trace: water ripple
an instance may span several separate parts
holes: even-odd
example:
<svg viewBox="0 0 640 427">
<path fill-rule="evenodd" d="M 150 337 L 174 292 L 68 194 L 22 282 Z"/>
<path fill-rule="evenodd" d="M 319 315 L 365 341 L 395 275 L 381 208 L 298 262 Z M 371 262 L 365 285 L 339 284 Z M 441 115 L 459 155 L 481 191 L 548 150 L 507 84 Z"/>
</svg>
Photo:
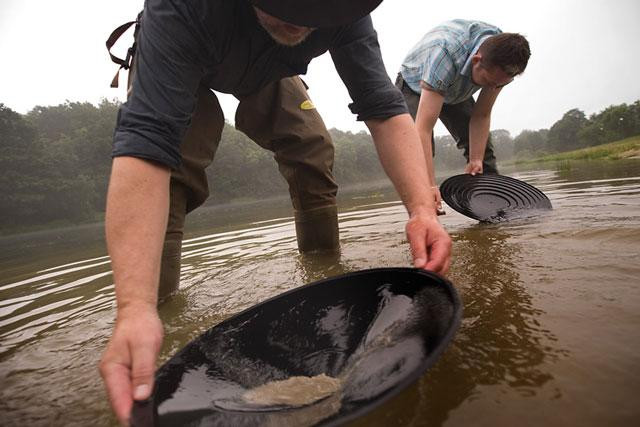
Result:
<svg viewBox="0 0 640 427">
<path fill-rule="evenodd" d="M 512 409 L 507 405 L 499 406 L 505 419 L 514 419 L 519 407 L 545 407 L 555 398 L 571 415 L 598 405 L 576 408 L 574 402 L 602 402 L 609 397 L 616 400 L 618 408 L 630 408 L 640 384 L 632 375 L 619 382 L 613 380 L 621 371 L 633 372 L 640 364 L 640 324 L 637 315 L 640 293 L 637 283 L 640 276 L 640 177 L 637 169 L 619 176 L 600 171 L 591 164 L 587 169 L 518 172 L 515 176 L 539 187 L 550 197 L 555 209 L 542 217 L 494 225 L 482 225 L 449 209 L 441 221 L 452 235 L 454 256 L 450 277 L 461 293 L 466 307 L 462 327 L 452 347 L 421 382 L 404 394 L 403 402 L 388 404 L 389 415 L 363 421 L 367 425 L 382 425 L 391 419 L 440 420 L 465 413 L 465 409 L 479 401 L 489 420 L 493 404 L 503 398 L 518 402 Z M 96 423 L 103 425 L 114 423 L 95 367 L 113 326 L 115 301 L 109 258 L 101 253 L 89 255 L 80 249 L 68 257 L 44 257 L 41 265 L 30 259 L 11 267 L 0 280 L 0 410 L 18 424 L 35 425 Z M 208 327 L 258 302 L 314 280 L 364 268 L 411 265 L 404 230 L 407 213 L 398 201 L 367 204 L 356 198 L 350 206 L 340 206 L 341 253 L 299 255 L 291 216 L 234 225 L 234 230 L 206 231 L 184 241 L 181 282 L 178 294 L 160 308 L 166 335 L 160 358 L 164 360 Z"/>
</svg>

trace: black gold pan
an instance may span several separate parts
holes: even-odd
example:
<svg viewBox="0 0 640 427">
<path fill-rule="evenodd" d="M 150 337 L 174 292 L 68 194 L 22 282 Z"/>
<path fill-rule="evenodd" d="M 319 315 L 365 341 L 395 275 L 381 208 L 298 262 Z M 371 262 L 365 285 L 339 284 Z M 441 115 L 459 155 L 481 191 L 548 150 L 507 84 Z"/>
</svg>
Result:
<svg viewBox="0 0 640 427">
<path fill-rule="evenodd" d="M 140 426 L 259 426 L 340 425 L 375 408 L 416 381 L 433 365 L 452 339 L 460 323 L 462 309 L 459 297 L 451 283 L 438 275 L 422 270 L 406 268 L 381 268 L 355 272 L 319 281 L 297 288 L 252 307 L 210 329 L 177 353 L 158 370 L 153 395 L 148 401 L 135 403 L 131 416 L 132 425 Z M 273 389 L 266 402 L 249 399 L 250 394 L 275 384 L 287 386 L 298 377 L 310 383 L 322 378 L 330 380 L 332 388 L 322 395 L 299 402 L 273 400 Z M 294 398 L 302 397 L 296 390 Z"/>
<path fill-rule="evenodd" d="M 495 174 L 480 174 L 476 175 L 462 174 L 447 178 L 440 186 L 441 197 L 451 208 L 464 215 L 480 221 L 491 223 L 538 215 L 543 211 L 552 210 L 552 204 L 543 192 L 528 183 L 508 176 Z"/>
</svg>

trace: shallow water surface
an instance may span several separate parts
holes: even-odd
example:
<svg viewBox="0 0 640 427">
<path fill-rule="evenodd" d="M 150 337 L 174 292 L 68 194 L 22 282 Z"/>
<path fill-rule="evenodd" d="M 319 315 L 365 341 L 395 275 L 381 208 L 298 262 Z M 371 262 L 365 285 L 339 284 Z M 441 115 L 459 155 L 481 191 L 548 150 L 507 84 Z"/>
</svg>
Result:
<svg viewBox="0 0 640 427">
<path fill-rule="evenodd" d="M 489 225 L 466 218 L 449 208 L 441 220 L 454 239 L 454 258 L 449 276 L 461 295 L 465 310 L 462 324 L 451 346 L 437 363 L 418 383 L 354 424 L 358 426 L 565 425 L 597 426 L 636 425 L 640 420 L 637 398 L 640 388 L 640 159 L 614 162 L 576 162 L 557 170 L 551 165 L 535 171 L 507 171 L 510 175 L 533 184 L 548 195 L 555 209 L 540 217 Z M 46 236 L 42 234 L 0 238 L 0 413 L 3 425 L 114 425 L 96 367 L 112 328 L 115 309 L 112 276 L 98 230 L 76 229 Z M 270 209 L 252 205 L 201 211 L 183 248 L 183 272 L 179 294 L 161 307 L 166 336 L 160 359 L 164 361 L 193 338 L 220 321 L 271 296 L 324 277 L 366 268 L 411 265 L 404 233 L 406 213 L 395 197 L 383 191 L 343 198 L 340 207 L 341 255 L 298 256 L 290 210 L 283 205 Z"/>
</svg>

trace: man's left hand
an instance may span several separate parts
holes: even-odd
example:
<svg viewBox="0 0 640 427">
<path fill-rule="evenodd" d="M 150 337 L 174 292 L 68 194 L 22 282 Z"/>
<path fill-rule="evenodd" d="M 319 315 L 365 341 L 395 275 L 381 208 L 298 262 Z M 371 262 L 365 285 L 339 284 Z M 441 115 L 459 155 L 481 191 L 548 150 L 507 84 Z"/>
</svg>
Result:
<svg viewBox="0 0 640 427">
<path fill-rule="evenodd" d="M 465 168 L 465 173 L 468 174 L 474 175 L 483 173 L 483 165 L 482 160 L 470 160 L 467 164 Z"/>
</svg>

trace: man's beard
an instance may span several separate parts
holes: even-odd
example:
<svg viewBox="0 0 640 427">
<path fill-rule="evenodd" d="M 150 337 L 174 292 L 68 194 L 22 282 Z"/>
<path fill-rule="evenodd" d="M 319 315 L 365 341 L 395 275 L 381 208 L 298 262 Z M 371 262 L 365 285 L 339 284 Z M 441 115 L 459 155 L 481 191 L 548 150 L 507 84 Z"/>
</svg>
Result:
<svg viewBox="0 0 640 427">
<path fill-rule="evenodd" d="M 277 43 L 287 46 L 294 46 L 298 45 L 304 41 L 314 29 L 312 28 L 304 27 L 288 24 L 263 13 L 256 9 L 258 21 L 263 28 Z"/>
<path fill-rule="evenodd" d="M 275 31 L 271 31 L 265 28 L 265 29 L 274 40 L 279 44 L 291 47 L 301 44 L 308 36 L 312 31 L 312 30 L 303 34 L 299 36 L 295 36 L 282 32 Z"/>
</svg>

